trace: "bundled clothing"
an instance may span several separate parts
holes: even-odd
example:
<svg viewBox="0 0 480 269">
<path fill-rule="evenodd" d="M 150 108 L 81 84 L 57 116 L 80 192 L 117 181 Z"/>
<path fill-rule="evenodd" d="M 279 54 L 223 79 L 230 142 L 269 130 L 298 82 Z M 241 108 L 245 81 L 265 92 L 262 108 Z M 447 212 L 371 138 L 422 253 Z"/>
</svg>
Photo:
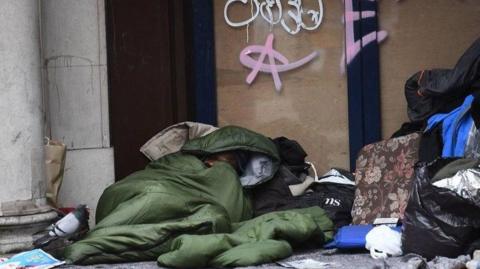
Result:
<svg viewBox="0 0 480 269">
<path fill-rule="evenodd" d="M 159 132 L 143 145 L 139 150 L 151 161 L 156 160 L 166 155 L 180 151 L 183 145 L 188 141 L 195 138 L 204 136 L 218 129 L 217 127 L 211 125 L 195 122 L 186 121 L 175 124 L 168 127 Z"/>
<path fill-rule="evenodd" d="M 463 157 L 464 154 L 469 132 L 473 124 L 473 118 L 469 112 L 474 98 L 471 94 L 465 98 L 465 99 L 462 105 L 447 113 L 436 114 L 428 119 L 427 132 L 438 124 L 442 124 L 442 138 L 443 142 L 442 157 Z"/>
<path fill-rule="evenodd" d="M 68 247 L 65 252 L 66 259 L 77 264 L 113 263 L 152 260 L 156 259 L 160 265 L 169 267 L 244 266 L 268 262 L 291 255 L 293 245 L 310 240 L 321 246 L 332 237 L 333 224 L 324 211 L 317 207 L 293 211 L 275 212 L 252 219 L 253 213 L 250 200 L 240 183 L 239 175 L 231 165 L 221 161 L 208 168 L 202 161 L 205 156 L 226 151 L 238 150 L 269 157 L 271 172 L 277 171 L 280 161 L 277 149 L 272 141 L 264 136 L 240 127 L 228 126 L 219 129 L 207 135 L 188 140 L 182 148 L 181 152 L 172 153 L 150 163 L 145 170 L 136 172 L 106 189 L 99 201 L 96 215 L 97 225 L 84 239 Z M 268 181 L 273 175 L 263 173 L 259 182 Z"/>
<path fill-rule="evenodd" d="M 441 69 L 423 70 L 418 72 L 408 79 L 405 86 L 405 93 L 408 105 L 408 116 L 412 122 L 425 120 L 435 113 L 445 113 L 460 105 L 464 98 L 468 95 L 480 89 L 480 39 L 477 39 L 464 53 L 452 69 Z"/>
<path fill-rule="evenodd" d="M 480 155 L 480 79 L 480 39 L 477 39 L 464 53 L 452 69 L 436 69 L 419 71 L 410 77 L 405 83 L 405 94 L 408 105 L 408 115 L 411 122 L 403 125 L 394 135 L 402 134 L 417 130 L 423 130 L 418 149 L 419 161 L 416 165 L 413 182 L 405 211 L 404 226 L 402 241 L 404 251 L 419 254 L 429 259 L 438 256 L 455 257 L 468 251 L 480 235 L 479 195 L 480 179 L 480 172 L 477 159 Z"/>
<path fill-rule="evenodd" d="M 280 137 L 273 140 L 277 147 L 280 154 L 281 164 L 279 169 L 271 180 L 263 184 L 258 185 L 250 191 L 253 202 L 254 214 L 257 216 L 271 212 L 299 208 L 304 208 L 314 206 L 318 206 L 324 209 L 337 228 L 350 224 L 352 220 L 351 213 L 351 209 L 353 204 L 355 191 L 355 185 L 354 176 L 348 171 L 338 168 L 332 169 L 321 177 L 308 175 L 309 168 L 312 164 L 307 163 L 305 159 L 308 156 L 298 142 L 284 137 Z"/>
<path fill-rule="evenodd" d="M 439 157 L 480 157 L 480 135 L 478 131 L 480 125 L 480 37 L 462 55 L 452 69 L 441 69 L 421 70 L 410 77 L 405 83 L 405 94 L 408 106 L 407 112 L 411 122 L 404 124 L 393 136 L 397 136 L 417 131 L 424 131 L 420 144 L 419 155 L 419 161 L 430 162 Z"/>
<path fill-rule="evenodd" d="M 478 157 L 480 154 L 480 136 L 477 127 L 478 124 L 475 119 L 476 111 L 473 104 L 479 101 L 479 97 L 474 95 L 468 95 L 460 106 L 447 113 L 439 113 L 432 116 L 428 119 L 427 126 L 422 138 L 420 146 L 420 160 L 426 162 L 430 162 L 439 157 L 447 158 L 452 157 Z"/>
</svg>

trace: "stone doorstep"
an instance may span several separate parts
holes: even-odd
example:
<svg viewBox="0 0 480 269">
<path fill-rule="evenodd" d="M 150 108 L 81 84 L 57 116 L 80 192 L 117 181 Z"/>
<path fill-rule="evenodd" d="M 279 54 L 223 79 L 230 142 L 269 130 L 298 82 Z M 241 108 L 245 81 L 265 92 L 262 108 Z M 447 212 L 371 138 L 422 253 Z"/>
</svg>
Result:
<svg viewBox="0 0 480 269">
<path fill-rule="evenodd" d="M 4 202 L 0 203 L 0 217 L 12 216 L 31 215 L 39 213 L 45 213 L 51 211 L 51 207 L 46 204 L 45 197 L 40 199 L 29 200 L 21 201 L 16 201 Z"/>
<path fill-rule="evenodd" d="M 38 233 L 44 230 L 57 218 L 58 214 L 54 211 L 53 211 L 31 215 L 18 216 L 0 217 L 0 255 L 8 253 L 19 252 L 32 249 L 33 241 L 43 235 Z"/>
</svg>

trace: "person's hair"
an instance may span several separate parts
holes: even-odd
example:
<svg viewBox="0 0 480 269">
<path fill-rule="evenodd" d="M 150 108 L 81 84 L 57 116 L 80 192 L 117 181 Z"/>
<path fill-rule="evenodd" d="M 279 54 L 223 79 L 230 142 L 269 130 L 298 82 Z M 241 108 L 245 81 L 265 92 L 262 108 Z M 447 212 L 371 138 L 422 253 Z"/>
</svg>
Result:
<svg viewBox="0 0 480 269">
<path fill-rule="evenodd" d="M 241 173 L 244 169 L 245 166 L 248 159 L 248 153 L 238 150 L 234 150 L 230 151 L 225 151 L 212 154 L 205 157 L 203 161 L 207 166 L 211 167 L 215 162 L 220 161 L 226 162 L 230 164 L 238 173 Z"/>
</svg>

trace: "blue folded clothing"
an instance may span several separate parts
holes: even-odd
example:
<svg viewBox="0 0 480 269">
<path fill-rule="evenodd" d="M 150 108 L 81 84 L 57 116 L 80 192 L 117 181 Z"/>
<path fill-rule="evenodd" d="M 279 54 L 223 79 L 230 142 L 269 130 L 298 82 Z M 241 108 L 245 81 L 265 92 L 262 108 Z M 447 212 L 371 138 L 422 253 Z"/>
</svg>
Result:
<svg viewBox="0 0 480 269">
<path fill-rule="evenodd" d="M 372 225 L 348 225 L 350 226 L 345 226 L 339 229 L 335 235 L 333 241 L 332 241 L 323 247 L 327 249 L 331 248 L 348 249 L 361 249 L 365 248 L 366 242 L 366 234 L 375 227 Z M 401 226 L 396 226 L 398 227 L 391 228 L 397 231 L 401 231 Z"/>
</svg>

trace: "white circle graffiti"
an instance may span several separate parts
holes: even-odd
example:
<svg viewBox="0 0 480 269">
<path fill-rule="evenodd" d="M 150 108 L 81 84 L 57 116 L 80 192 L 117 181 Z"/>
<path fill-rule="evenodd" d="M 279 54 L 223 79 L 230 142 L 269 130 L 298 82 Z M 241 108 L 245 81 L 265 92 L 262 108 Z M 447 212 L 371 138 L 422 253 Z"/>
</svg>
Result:
<svg viewBox="0 0 480 269">
<path fill-rule="evenodd" d="M 256 19 L 259 15 L 267 22 L 271 25 L 275 25 L 280 23 L 284 30 L 293 35 L 298 33 L 302 29 L 310 31 L 317 29 L 323 21 L 323 4 L 322 0 L 316 0 L 318 3 L 318 10 L 314 10 L 310 9 L 306 10 L 302 7 L 302 0 L 288 0 L 287 4 L 290 9 L 287 13 L 289 19 L 285 20 L 283 17 L 283 11 L 282 2 L 279 0 L 250 0 L 251 17 L 242 21 L 237 21 L 235 22 L 230 19 L 228 15 L 230 6 L 235 3 L 247 5 L 248 0 L 228 0 L 225 5 L 224 10 L 224 17 L 227 24 L 233 27 L 242 27 L 247 25 Z M 312 23 L 308 25 L 303 22 L 303 15 L 307 15 Z M 296 27 L 291 28 L 287 23 L 287 20 L 292 20 Z M 274 12 L 275 8 L 278 12 L 278 18 L 274 18 Z"/>
</svg>

